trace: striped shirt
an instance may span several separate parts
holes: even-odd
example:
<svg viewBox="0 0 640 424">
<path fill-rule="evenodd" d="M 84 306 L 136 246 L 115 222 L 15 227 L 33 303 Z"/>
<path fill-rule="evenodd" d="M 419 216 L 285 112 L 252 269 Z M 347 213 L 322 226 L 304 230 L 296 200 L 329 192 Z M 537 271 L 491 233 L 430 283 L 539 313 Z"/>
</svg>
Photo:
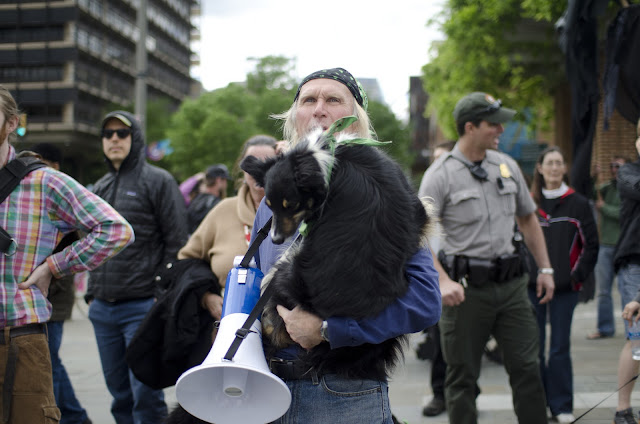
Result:
<svg viewBox="0 0 640 424">
<path fill-rule="evenodd" d="M 51 305 L 44 294 L 35 285 L 23 290 L 17 285 L 26 280 L 35 268 L 46 261 L 55 278 L 95 268 L 134 241 L 133 230 L 127 221 L 107 203 L 67 175 L 46 167 L 30 172 L 0 205 L 0 224 L 15 240 L 6 255 L 0 254 L 0 328 L 48 321 L 51 314 Z M 75 229 L 88 234 L 56 254 L 51 254 L 62 237 Z M 16 157 L 13 146 L 9 146 L 8 162 Z"/>
</svg>

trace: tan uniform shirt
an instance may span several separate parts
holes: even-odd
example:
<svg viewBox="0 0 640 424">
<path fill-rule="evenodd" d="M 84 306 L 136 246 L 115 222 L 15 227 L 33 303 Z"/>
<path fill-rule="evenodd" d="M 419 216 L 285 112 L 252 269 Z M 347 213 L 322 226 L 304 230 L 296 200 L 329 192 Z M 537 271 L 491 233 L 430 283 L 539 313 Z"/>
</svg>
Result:
<svg viewBox="0 0 640 424">
<path fill-rule="evenodd" d="M 515 216 L 525 216 L 535 211 L 535 204 L 530 194 L 525 180 L 516 162 L 506 154 L 488 149 L 481 165 L 489 174 L 486 182 L 475 179 L 465 164 L 473 165 L 455 146 L 452 152 L 443 155 L 428 168 L 422 180 L 419 191 L 420 197 L 427 196 L 433 199 L 445 235 L 441 240 L 441 247 L 447 255 L 464 255 L 475 258 L 492 259 L 502 255 L 513 253 L 514 249 L 512 242 Z"/>
</svg>

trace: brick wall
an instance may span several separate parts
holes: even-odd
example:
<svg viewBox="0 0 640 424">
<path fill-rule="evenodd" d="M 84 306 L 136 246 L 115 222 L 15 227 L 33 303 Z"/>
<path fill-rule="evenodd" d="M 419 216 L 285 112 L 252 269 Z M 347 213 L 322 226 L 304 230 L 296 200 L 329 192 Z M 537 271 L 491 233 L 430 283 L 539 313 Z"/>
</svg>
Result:
<svg viewBox="0 0 640 424">
<path fill-rule="evenodd" d="M 636 132 L 636 124 L 630 122 L 624 118 L 615 110 L 609 121 L 609 129 L 605 131 L 603 128 L 603 105 L 600 101 L 598 121 L 594 138 L 592 160 L 592 170 L 599 164 L 600 170 L 598 181 L 603 182 L 609 180 L 611 176 L 609 165 L 614 156 L 620 155 L 632 161 L 638 159 L 638 154 L 635 148 Z"/>
</svg>

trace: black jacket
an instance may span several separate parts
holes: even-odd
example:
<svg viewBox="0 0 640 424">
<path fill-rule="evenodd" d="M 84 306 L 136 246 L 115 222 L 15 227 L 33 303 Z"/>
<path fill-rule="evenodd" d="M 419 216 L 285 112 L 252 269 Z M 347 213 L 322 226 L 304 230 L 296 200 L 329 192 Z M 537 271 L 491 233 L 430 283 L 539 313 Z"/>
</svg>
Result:
<svg viewBox="0 0 640 424">
<path fill-rule="evenodd" d="M 181 374 L 193 366 L 200 365 L 207 355 L 212 345 L 212 334 L 214 326 L 214 320 L 208 311 L 201 306 L 201 299 L 205 292 L 220 294 L 221 288 L 216 277 L 212 272 L 208 262 L 197 259 L 186 259 L 174 262 L 171 268 L 164 271 L 160 274 L 159 286 L 166 291 L 153 306 L 137 330 L 127 349 L 126 360 L 134 375 L 145 384 L 154 389 L 160 389 L 174 385 Z"/>
<path fill-rule="evenodd" d="M 636 162 L 625 164 L 619 170 L 617 176 L 617 183 L 619 194 L 621 199 L 620 220 L 620 236 L 617 243 L 615 257 L 614 259 L 616 272 L 623 266 L 631 263 L 640 265 L 640 158 Z"/>
<path fill-rule="evenodd" d="M 199 193 L 191 202 L 187 208 L 188 222 L 188 231 L 191 235 L 197 228 L 208 213 L 214 207 L 220 202 L 221 198 L 209 193 Z"/>
<path fill-rule="evenodd" d="M 105 159 L 110 171 L 95 184 L 94 192 L 109 203 L 132 225 L 135 235 L 135 242 L 116 256 L 91 272 L 86 299 L 98 298 L 109 301 L 145 298 L 156 295 L 154 277 L 165 264 L 174 260 L 179 249 L 186 243 L 187 237 L 186 212 L 184 202 L 175 179 L 165 170 L 146 163 L 143 135 L 137 120 L 128 112 L 118 111 L 106 116 L 118 113 L 124 115 L 132 122 L 132 143 L 130 152 L 116 172 L 110 160 Z"/>
<path fill-rule="evenodd" d="M 542 198 L 541 204 L 537 213 L 544 235 L 551 265 L 554 271 L 555 292 L 580 291 L 594 269 L 597 259 L 599 247 L 597 228 L 592 210 L 588 201 L 585 197 L 570 188 L 563 196 L 555 199 Z M 534 282 L 537 271 L 535 267 L 529 282 Z"/>
</svg>

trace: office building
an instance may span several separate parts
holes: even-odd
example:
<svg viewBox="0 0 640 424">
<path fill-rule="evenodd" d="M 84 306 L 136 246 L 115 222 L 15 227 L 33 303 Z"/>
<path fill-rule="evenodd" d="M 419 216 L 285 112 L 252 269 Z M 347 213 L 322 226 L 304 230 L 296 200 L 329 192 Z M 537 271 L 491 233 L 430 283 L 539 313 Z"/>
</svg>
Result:
<svg viewBox="0 0 640 424">
<path fill-rule="evenodd" d="M 41 142 L 53 143 L 63 148 L 67 170 L 83 182 L 91 182 L 95 173 L 92 168 L 97 164 L 104 173 L 99 137 L 100 118 L 108 111 L 116 107 L 133 108 L 135 82 L 138 77 L 146 79 L 148 100 L 165 99 L 174 109 L 189 95 L 193 81 L 190 75 L 190 67 L 194 56 L 190 47 L 191 40 L 199 35 L 191 19 L 200 13 L 200 0 L 147 0 L 146 12 L 148 36 L 146 40 L 147 62 L 146 72 L 139 73 L 136 68 L 136 44 L 141 35 L 137 27 L 137 12 L 142 0 L 22 0 L 16 1 L 0 0 L 0 82 L 10 90 L 27 116 L 27 132 L 16 144 L 18 149 Z"/>
</svg>

